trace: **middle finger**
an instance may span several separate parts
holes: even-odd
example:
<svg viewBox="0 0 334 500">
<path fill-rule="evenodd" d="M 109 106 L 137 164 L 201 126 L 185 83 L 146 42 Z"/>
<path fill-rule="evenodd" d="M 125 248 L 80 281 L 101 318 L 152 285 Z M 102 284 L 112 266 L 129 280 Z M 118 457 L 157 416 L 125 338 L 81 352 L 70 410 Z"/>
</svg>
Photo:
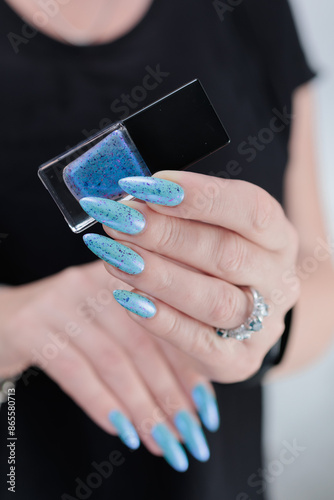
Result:
<svg viewBox="0 0 334 500">
<path fill-rule="evenodd" d="M 245 293 L 239 288 L 223 280 L 193 271 L 180 266 L 176 263 L 147 250 L 140 248 L 133 244 L 126 246 L 100 235 L 94 234 L 85 234 L 84 240 L 90 250 L 107 263 L 107 270 L 113 275 L 134 287 L 143 291 L 155 297 L 190 316 L 204 323 L 221 328 L 234 328 L 241 324 L 251 311 L 252 303 Z"/>
<path fill-rule="evenodd" d="M 136 201 L 129 201 L 120 203 L 108 200 L 101 201 L 105 206 L 104 217 L 99 219 L 105 224 L 104 228 L 107 234 L 114 239 L 131 242 L 146 249 L 191 266 L 203 272 L 231 282 L 237 285 L 252 285 L 260 280 L 259 269 L 264 280 L 267 273 L 275 268 L 276 252 L 264 249 L 235 232 L 225 228 L 197 221 L 168 216 L 154 211 L 146 204 Z M 90 203 L 90 198 L 86 198 L 86 205 Z M 96 204 L 96 199 L 92 198 L 92 204 Z"/>
</svg>

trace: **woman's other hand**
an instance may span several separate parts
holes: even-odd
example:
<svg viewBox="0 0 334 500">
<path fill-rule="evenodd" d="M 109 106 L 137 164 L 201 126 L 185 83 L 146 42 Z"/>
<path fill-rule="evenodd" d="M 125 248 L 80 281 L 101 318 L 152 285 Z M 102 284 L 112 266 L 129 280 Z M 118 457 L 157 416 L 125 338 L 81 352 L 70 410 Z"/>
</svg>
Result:
<svg viewBox="0 0 334 500">
<path fill-rule="evenodd" d="M 131 319 L 113 298 L 112 291 L 116 288 L 126 288 L 126 284 L 108 276 L 101 261 L 90 264 L 70 268 L 58 274 L 31 284 L 15 287 L 6 287 L 0 290 L 0 376 L 5 377 L 13 375 L 31 365 L 38 365 L 101 427 L 108 433 L 116 434 L 132 449 L 138 448 L 140 439 L 151 452 L 158 455 L 163 454 L 169 463 L 178 470 L 185 470 L 187 466 L 187 457 L 179 441 L 183 441 L 194 456 L 203 462 L 209 458 L 209 451 L 196 414 L 196 404 L 203 421 L 212 430 L 217 430 L 219 418 L 213 392 L 205 377 L 197 374 L 191 363 L 182 365 L 176 361 L 169 360 L 153 337 Z"/>
</svg>

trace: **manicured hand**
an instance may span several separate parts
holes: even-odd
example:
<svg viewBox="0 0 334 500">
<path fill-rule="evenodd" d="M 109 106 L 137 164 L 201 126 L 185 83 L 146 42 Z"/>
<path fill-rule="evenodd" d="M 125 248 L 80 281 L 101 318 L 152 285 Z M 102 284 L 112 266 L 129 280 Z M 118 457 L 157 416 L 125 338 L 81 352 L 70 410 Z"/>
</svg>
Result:
<svg viewBox="0 0 334 500">
<path fill-rule="evenodd" d="M 196 360 L 197 366 L 206 377 L 219 382 L 235 382 L 247 379 L 258 370 L 266 353 L 278 340 L 284 329 L 284 316 L 297 300 L 299 292 L 298 285 L 292 288 L 284 275 L 294 269 L 299 244 L 296 232 L 286 217 L 280 204 L 264 190 L 252 184 L 237 180 L 225 180 L 188 172 L 163 171 L 151 178 L 143 177 L 126 178 L 120 181 L 121 187 L 128 193 L 143 201 L 130 201 L 119 203 L 103 199 L 86 198 L 82 200 L 82 205 L 88 213 L 106 225 L 105 230 L 112 239 L 96 235 L 85 235 L 85 242 L 94 253 L 105 261 L 108 272 L 132 286 L 132 293 L 116 291 L 114 295 L 117 301 L 129 311 L 130 317 L 154 335 Z M 254 333 L 251 338 L 243 341 L 222 338 L 217 335 L 216 328 L 233 329 L 242 324 L 252 311 L 253 299 L 247 287 L 253 287 L 261 293 L 270 307 L 270 315 L 263 320 L 263 329 Z"/>
<path fill-rule="evenodd" d="M 196 412 L 197 409 L 204 424 L 211 430 L 216 430 L 219 424 L 219 417 L 213 392 L 205 377 L 197 373 L 193 366 L 168 357 L 160 347 L 159 340 L 147 333 L 146 329 L 133 321 L 113 298 L 112 291 L 116 288 L 130 289 L 125 283 L 111 277 L 106 273 L 102 262 L 98 261 L 92 264 L 70 268 L 54 276 L 23 286 L 0 289 L 0 378 L 13 375 L 31 365 L 38 365 L 106 432 L 117 435 L 132 449 L 138 448 L 141 440 L 152 453 L 165 456 L 166 460 L 177 470 L 186 470 L 188 462 L 181 441 L 198 460 L 205 461 L 210 455 Z"/>
</svg>

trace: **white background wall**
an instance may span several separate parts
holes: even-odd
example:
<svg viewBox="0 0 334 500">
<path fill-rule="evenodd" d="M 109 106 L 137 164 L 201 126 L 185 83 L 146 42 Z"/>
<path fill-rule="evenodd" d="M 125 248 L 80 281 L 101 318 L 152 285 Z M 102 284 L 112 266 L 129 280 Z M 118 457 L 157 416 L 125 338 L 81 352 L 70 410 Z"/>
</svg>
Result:
<svg viewBox="0 0 334 500">
<path fill-rule="evenodd" d="M 334 344 L 332 349 L 320 360 L 307 369 L 285 379 L 265 386 L 265 423 L 264 434 L 266 467 L 269 480 L 268 485 L 268 500 L 334 500 Z M 320 74 L 315 82 L 316 100 L 316 138 L 318 146 L 319 172 L 320 182 L 328 232 L 334 236 L 334 160 L 333 156 L 334 132 L 334 0 L 290 0 L 304 47 L 311 65 Z M 279 465 L 280 454 L 285 447 L 284 440 L 291 444 L 295 441 L 302 448 L 291 464 Z"/>
<path fill-rule="evenodd" d="M 334 0 L 290 0 L 295 16 L 302 42 L 311 65 L 318 73 L 318 77 L 315 81 L 316 95 L 316 130 L 318 145 L 318 152 L 319 162 L 328 226 L 334 236 L 334 165 L 333 156 L 334 134 L 334 31 L 333 27 L 334 19 Z"/>
</svg>

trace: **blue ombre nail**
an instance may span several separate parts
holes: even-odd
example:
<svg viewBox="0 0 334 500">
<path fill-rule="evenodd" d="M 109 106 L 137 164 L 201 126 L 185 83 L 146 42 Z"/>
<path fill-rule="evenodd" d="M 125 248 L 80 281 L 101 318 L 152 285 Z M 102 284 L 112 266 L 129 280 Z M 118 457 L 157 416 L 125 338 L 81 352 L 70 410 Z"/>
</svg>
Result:
<svg viewBox="0 0 334 500">
<path fill-rule="evenodd" d="M 139 211 L 115 201 L 104 198 L 92 197 L 85 197 L 80 200 L 80 203 L 85 212 L 99 222 L 115 230 L 132 235 L 141 232 L 145 226 L 145 218 Z"/>
<path fill-rule="evenodd" d="M 203 384 L 196 385 L 192 391 L 192 398 L 194 402 L 202 422 L 209 431 L 215 432 L 219 427 L 220 423 L 220 419 L 218 407 L 216 398 L 208 388 Z"/>
<path fill-rule="evenodd" d="M 38 175 L 62 212 L 66 221 L 74 232 L 81 232 L 95 222 L 95 216 L 91 217 L 81 208 L 78 201 L 85 197 L 94 197 L 119 200 L 125 197 L 124 192 L 118 184 L 118 180 L 135 176 L 147 177 L 161 170 L 183 170 L 202 158 L 216 151 L 229 143 L 229 138 L 220 120 L 199 80 L 193 80 L 178 88 L 140 110 L 105 128 L 68 150 L 40 166 Z M 179 204 L 182 200 L 182 191 L 165 184 L 159 187 L 155 184 L 155 193 L 152 188 L 145 196 L 150 196 L 150 201 L 171 206 Z M 157 72 L 149 68 L 148 72 L 154 79 Z M 138 189 L 136 195 L 139 199 Z"/>
<path fill-rule="evenodd" d="M 175 414 L 174 419 L 174 423 L 180 434 L 184 440 L 186 446 L 190 453 L 198 460 L 202 462 L 206 461 L 210 458 L 210 453 L 208 445 L 202 429 L 191 413 L 185 410 L 181 410 Z"/>
<path fill-rule="evenodd" d="M 171 206 L 175 206 L 180 204 L 184 197 L 184 192 L 181 186 L 174 182 L 163 179 L 152 177 L 129 177 L 119 180 L 118 182 L 121 188 L 126 192 L 139 199 L 160 205 Z"/>
<path fill-rule="evenodd" d="M 123 290 L 115 290 L 113 293 L 114 297 L 118 303 L 128 310 L 144 318 L 150 318 L 154 316 L 156 312 L 156 308 L 153 302 L 147 298 L 143 296 L 136 293 Z"/>
<path fill-rule="evenodd" d="M 82 237 L 87 246 L 96 256 L 122 271 L 132 275 L 141 273 L 144 269 L 144 261 L 141 256 L 129 248 L 107 237 L 96 234 L 86 234 Z"/>
<path fill-rule="evenodd" d="M 154 426 L 151 431 L 152 436 L 155 441 L 161 449 L 164 457 L 171 467 L 180 472 L 187 470 L 189 463 L 185 452 L 183 448 L 179 442 L 165 424 L 159 423 Z"/>
<path fill-rule="evenodd" d="M 119 438 L 121 439 L 123 443 L 131 449 L 135 449 L 139 448 L 140 444 L 140 440 L 138 435 L 134 427 L 127 417 L 124 414 L 117 410 L 114 410 L 109 413 L 109 419 L 110 421 L 116 429 L 118 433 Z"/>
</svg>

